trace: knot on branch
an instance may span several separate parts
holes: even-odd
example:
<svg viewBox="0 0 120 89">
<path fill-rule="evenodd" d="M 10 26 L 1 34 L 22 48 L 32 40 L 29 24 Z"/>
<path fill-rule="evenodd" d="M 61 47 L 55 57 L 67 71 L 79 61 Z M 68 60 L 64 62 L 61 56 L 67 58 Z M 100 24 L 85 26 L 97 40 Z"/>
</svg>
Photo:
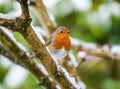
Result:
<svg viewBox="0 0 120 89">
<path fill-rule="evenodd" d="M 31 18 L 27 19 L 29 18 L 23 18 L 25 19 L 21 18 L 16 17 L 16 25 L 15 26 L 16 30 L 15 31 L 21 30 L 20 31 L 24 32 L 27 27 L 29 27 L 32 20 Z"/>
<path fill-rule="evenodd" d="M 18 24 L 27 25 L 25 24 L 30 24 L 32 20 L 31 18 L 23 18 L 19 17 L 21 18 L 16 17 L 16 21 Z"/>
</svg>

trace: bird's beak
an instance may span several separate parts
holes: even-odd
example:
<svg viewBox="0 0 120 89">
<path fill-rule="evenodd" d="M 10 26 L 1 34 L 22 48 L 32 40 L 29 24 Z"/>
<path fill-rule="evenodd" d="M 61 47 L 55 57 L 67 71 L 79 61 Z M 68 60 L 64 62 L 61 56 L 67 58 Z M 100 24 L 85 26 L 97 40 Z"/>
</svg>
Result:
<svg viewBox="0 0 120 89">
<path fill-rule="evenodd" d="M 67 31 L 68 35 L 70 32 L 71 31 Z"/>
</svg>

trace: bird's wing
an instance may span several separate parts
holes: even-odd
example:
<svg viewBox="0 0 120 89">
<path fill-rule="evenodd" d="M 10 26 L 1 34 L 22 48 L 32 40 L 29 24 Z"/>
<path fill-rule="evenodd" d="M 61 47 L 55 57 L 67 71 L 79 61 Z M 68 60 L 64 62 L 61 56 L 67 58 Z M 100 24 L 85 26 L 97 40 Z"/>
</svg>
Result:
<svg viewBox="0 0 120 89">
<path fill-rule="evenodd" d="M 53 39 L 54 39 L 54 36 L 50 36 L 45 43 L 45 46 L 47 46 L 51 44 Z"/>
</svg>

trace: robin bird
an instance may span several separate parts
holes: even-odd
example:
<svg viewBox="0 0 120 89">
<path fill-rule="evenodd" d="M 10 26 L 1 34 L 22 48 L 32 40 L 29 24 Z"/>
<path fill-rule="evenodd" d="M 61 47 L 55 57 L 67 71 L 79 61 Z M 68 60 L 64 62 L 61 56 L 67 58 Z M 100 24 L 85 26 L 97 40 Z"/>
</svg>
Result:
<svg viewBox="0 0 120 89">
<path fill-rule="evenodd" d="M 47 40 L 45 44 L 47 46 L 48 46 L 51 56 L 56 59 L 62 59 L 66 56 L 67 56 L 68 53 L 71 47 L 71 42 L 69 36 L 70 31 L 65 27 L 61 26 L 62 27 L 58 27 L 54 33 L 53 31 L 53 33 Z"/>
</svg>

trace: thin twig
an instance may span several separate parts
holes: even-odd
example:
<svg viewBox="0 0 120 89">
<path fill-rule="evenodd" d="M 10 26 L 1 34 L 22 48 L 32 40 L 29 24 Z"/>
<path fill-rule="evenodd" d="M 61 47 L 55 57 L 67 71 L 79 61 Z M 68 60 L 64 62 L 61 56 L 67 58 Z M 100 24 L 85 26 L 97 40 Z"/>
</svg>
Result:
<svg viewBox="0 0 120 89">
<path fill-rule="evenodd" d="M 49 36 L 52 32 L 53 34 L 53 32 L 55 29 L 53 24 L 49 18 L 47 11 L 42 1 L 43 0 L 31 0 L 31 3 L 33 3 L 33 5 L 35 8 L 37 12 L 39 17 L 38 17 L 41 24 L 43 28 L 47 31 L 47 32 Z"/>
</svg>

